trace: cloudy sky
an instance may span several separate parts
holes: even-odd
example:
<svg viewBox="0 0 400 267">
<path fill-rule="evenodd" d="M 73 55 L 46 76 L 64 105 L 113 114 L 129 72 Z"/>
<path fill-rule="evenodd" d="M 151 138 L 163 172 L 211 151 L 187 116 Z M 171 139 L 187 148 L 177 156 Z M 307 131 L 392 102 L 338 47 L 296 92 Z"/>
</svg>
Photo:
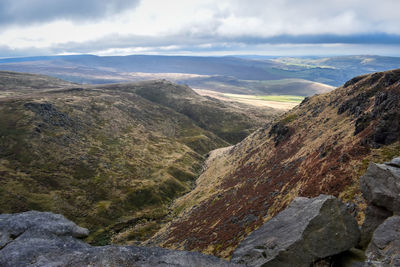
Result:
<svg viewBox="0 0 400 267">
<path fill-rule="evenodd" d="M 146 54 L 212 55 L 256 54 L 263 55 L 324 55 L 361 54 L 400 55 L 400 0 L 228 0 L 0 0 L 0 57 L 67 54 L 86 54 L 109 55 Z"/>
</svg>

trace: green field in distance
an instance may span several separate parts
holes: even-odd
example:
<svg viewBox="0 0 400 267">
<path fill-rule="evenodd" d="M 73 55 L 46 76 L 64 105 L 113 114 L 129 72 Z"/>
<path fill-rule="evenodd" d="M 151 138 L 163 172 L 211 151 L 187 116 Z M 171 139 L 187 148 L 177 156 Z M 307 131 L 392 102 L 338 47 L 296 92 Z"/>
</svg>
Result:
<svg viewBox="0 0 400 267">
<path fill-rule="evenodd" d="M 231 94 L 225 93 L 224 96 L 231 98 L 239 98 L 253 100 L 259 100 L 270 101 L 283 102 L 287 102 L 300 103 L 304 98 L 303 96 L 287 95 L 249 95 Z"/>
</svg>

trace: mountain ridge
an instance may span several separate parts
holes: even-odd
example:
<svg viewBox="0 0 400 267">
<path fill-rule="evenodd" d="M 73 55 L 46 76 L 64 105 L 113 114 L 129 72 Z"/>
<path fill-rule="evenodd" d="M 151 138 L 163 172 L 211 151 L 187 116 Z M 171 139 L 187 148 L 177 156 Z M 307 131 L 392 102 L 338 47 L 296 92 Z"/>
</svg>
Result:
<svg viewBox="0 0 400 267">
<path fill-rule="evenodd" d="M 387 161 L 400 153 L 399 135 L 400 125 L 400 69 L 391 71 L 377 73 L 356 77 L 332 92 L 307 98 L 298 106 L 249 136 L 238 144 L 221 152 L 208 163 L 208 168 L 199 176 L 195 190 L 174 201 L 174 209 L 180 212 L 180 216 L 156 234 L 149 243 L 177 249 L 196 250 L 228 258 L 240 240 L 250 232 L 285 208 L 295 196 L 314 197 L 321 193 L 335 195 L 352 206 L 359 222 L 363 221 L 366 204 L 361 195 L 359 184 L 359 177 L 366 169 L 369 161 L 382 162 Z"/>
<path fill-rule="evenodd" d="M 320 90 L 324 90 L 325 85 L 321 87 L 319 83 L 332 86 L 339 86 L 353 77 L 361 74 L 392 69 L 400 67 L 400 57 L 360 56 L 293 58 L 256 59 L 235 57 L 206 57 L 184 56 L 138 55 L 103 57 L 91 55 L 75 55 L 73 56 L 64 56 L 0 59 L 0 69 L 7 70 L 45 74 L 74 82 L 82 83 L 99 84 L 135 81 L 149 79 L 149 75 L 155 78 L 159 77 L 172 79 L 178 83 L 185 83 L 195 88 L 213 89 L 217 91 L 244 94 L 251 92 L 255 94 L 290 94 L 308 96 L 312 95 Z M 270 81 L 278 81 L 281 85 L 277 87 Z M 299 93 L 295 93 L 296 87 L 300 88 Z M 286 84 L 287 79 L 292 80 Z"/>
</svg>

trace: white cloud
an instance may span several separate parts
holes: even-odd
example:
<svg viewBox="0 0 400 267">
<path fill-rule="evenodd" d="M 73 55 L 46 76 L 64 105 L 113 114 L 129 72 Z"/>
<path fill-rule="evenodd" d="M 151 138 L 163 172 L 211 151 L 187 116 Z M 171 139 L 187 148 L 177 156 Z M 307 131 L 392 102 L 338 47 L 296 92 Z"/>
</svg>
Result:
<svg viewBox="0 0 400 267">
<path fill-rule="evenodd" d="M 152 47 L 182 47 L 186 47 L 190 50 L 190 44 L 195 49 L 202 46 L 215 47 L 219 44 L 232 42 L 232 46 L 247 45 L 262 42 L 269 43 L 268 39 L 281 36 L 356 35 L 383 33 L 390 35 L 400 35 L 400 17 L 397 13 L 400 8 L 400 1 L 394 0 L 256 0 L 249 1 L 237 0 L 144 0 L 139 3 L 119 0 L 115 1 L 79 1 L 71 0 L 75 5 L 68 5 L 68 1 L 38 0 L 3 0 L 15 9 L 0 4 L 0 14 L 8 14 L 0 22 L 0 46 L 15 50 L 33 48 L 56 53 L 85 52 L 90 44 L 94 47 L 91 52 L 104 51 L 111 53 L 121 51 L 151 51 Z M 40 4 L 47 3 L 54 14 L 50 14 L 46 11 L 34 6 L 35 1 Z M 26 18 L 9 12 L 22 10 Z M 21 9 L 23 2 L 32 8 L 31 13 L 27 8 Z M 24 23 L 28 19 L 33 20 L 34 24 Z M 58 9 L 56 3 L 61 3 Z M 58 10 L 64 6 L 65 10 Z M 40 19 L 43 14 L 48 15 Z M 10 21 L 4 19 L 8 17 Z"/>
</svg>

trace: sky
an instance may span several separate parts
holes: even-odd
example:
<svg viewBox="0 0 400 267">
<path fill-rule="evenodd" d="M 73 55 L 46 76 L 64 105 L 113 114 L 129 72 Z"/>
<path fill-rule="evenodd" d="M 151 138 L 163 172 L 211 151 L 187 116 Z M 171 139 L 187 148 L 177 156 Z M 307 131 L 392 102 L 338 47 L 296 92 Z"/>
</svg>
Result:
<svg viewBox="0 0 400 267">
<path fill-rule="evenodd" d="M 400 56 L 400 0 L 207 0 L 0 0 L 0 57 L 82 54 L 110 55 L 147 54 L 185 55 L 205 55 L 209 56 L 234 55 L 299 56 L 304 55 L 342 55 L 367 54 Z"/>
</svg>

